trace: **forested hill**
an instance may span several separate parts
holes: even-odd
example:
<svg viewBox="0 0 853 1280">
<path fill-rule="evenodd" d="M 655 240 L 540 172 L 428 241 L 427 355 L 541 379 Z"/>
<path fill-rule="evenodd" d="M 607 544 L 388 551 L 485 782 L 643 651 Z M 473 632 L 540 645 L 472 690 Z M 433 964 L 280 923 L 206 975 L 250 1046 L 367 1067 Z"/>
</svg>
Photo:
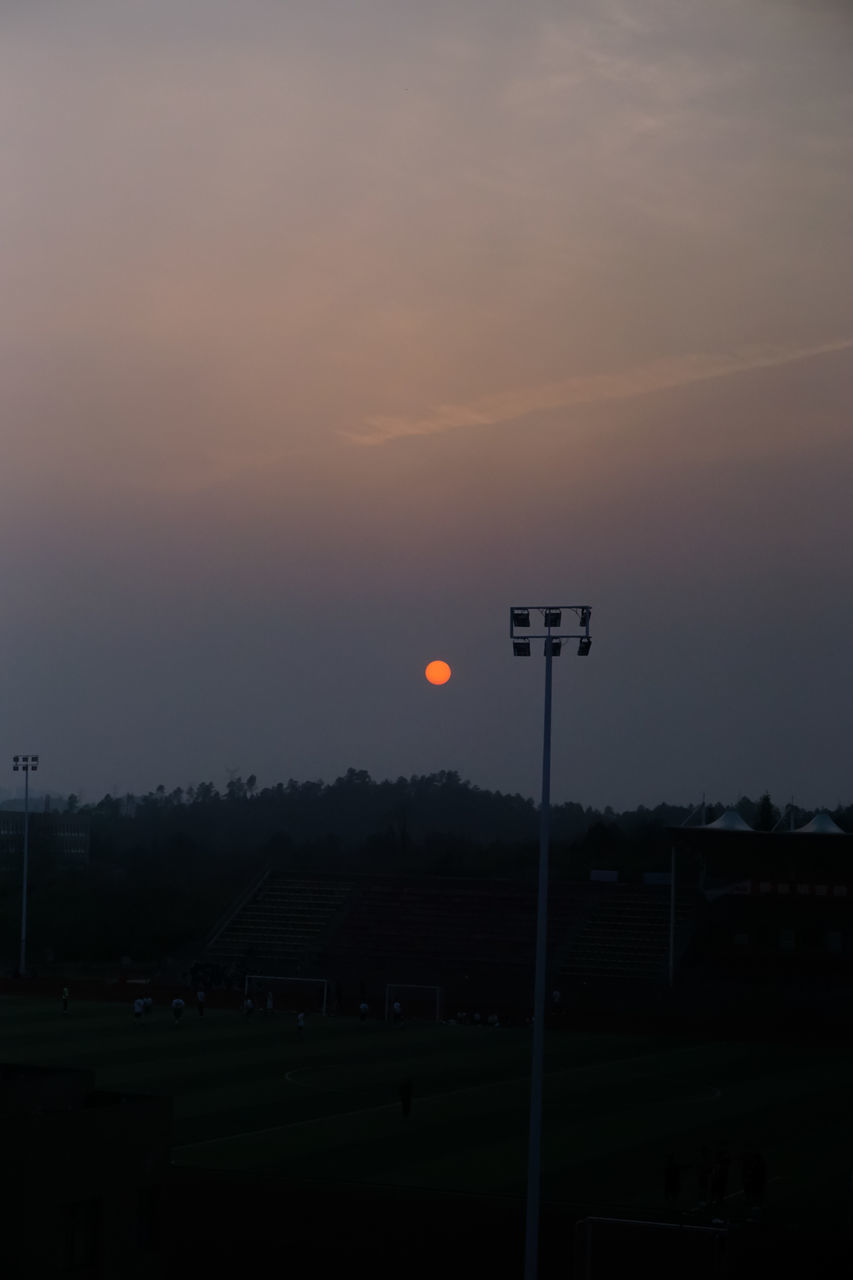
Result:
<svg viewBox="0 0 853 1280">
<path fill-rule="evenodd" d="M 538 807 L 531 798 L 478 788 L 450 772 L 375 782 L 366 772 L 352 769 L 332 783 L 293 780 L 261 788 L 254 776 L 232 778 L 222 793 L 211 782 L 169 792 L 163 786 L 144 796 L 106 797 L 96 803 L 82 807 L 72 795 L 63 803 L 64 810 L 89 814 L 98 851 L 162 848 L 164 844 L 198 844 L 217 852 L 239 846 L 244 850 L 309 848 L 328 855 L 401 860 L 430 850 L 436 853 L 451 847 L 526 844 L 538 838 Z M 631 836 L 686 819 L 689 809 L 667 805 L 621 813 L 568 803 L 551 807 L 551 831 L 555 842 L 576 843 L 598 825 Z"/>
<path fill-rule="evenodd" d="M 407 862 L 504 846 L 524 847 L 537 840 L 539 808 L 531 798 L 478 788 L 451 771 L 375 782 L 367 772 L 351 769 L 331 783 L 292 780 L 261 788 L 254 776 L 232 778 L 222 793 L 210 782 L 168 792 L 163 786 L 144 796 L 106 797 L 84 807 L 71 795 L 59 807 L 91 816 L 94 854 L 104 856 L 195 848 L 211 854 L 303 852 L 347 862 L 404 866 Z M 556 847 L 643 846 L 647 851 L 665 840 L 664 827 L 683 824 L 692 814 L 690 806 L 663 804 L 619 812 L 566 803 L 551 808 L 551 836 Z M 780 815 L 767 795 L 754 802 L 744 796 L 736 805 L 750 825 L 769 831 Z M 708 822 L 724 810 L 722 803 L 705 807 Z M 842 826 L 853 813 L 838 811 Z"/>
<path fill-rule="evenodd" d="M 81 805 L 74 795 L 49 807 L 87 816 L 91 824 L 91 857 L 88 867 L 63 866 L 35 855 L 30 864 L 30 947 L 34 966 L 62 961 L 117 960 L 122 954 L 151 961 L 199 945 L 216 919 L 265 866 L 311 873 L 377 872 L 535 878 L 539 812 L 532 799 L 479 789 L 450 772 L 378 782 L 362 771 L 350 770 L 332 783 L 292 781 L 261 788 L 254 777 L 232 779 L 222 794 L 210 783 L 168 793 L 163 786 L 144 796 L 105 797 L 93 805 Z M 663 804 L 619 813 L 570 803 L 554 806 L 551 817 L 552 876 L 585 879 L 592 868 L 617 868 L 626 879 L 669 867 L 670 840 L 664 828 L 684 822 L 692 812 L 685 806 Z M 0 885 L 0 925 L 7 944 L 3 967 L 13 966 L 20 915 L 20 880 L 10 864 Z M 750 825 L 770 830 L 780 815 L 766 795 L 757 801 L 742 799 L 737 806 Z M 837 822 L 853 830 L 853 809 L 833 811 Z M 723 805 L 708 805 L 705 819 L 717 817 Z"/>
</svg>

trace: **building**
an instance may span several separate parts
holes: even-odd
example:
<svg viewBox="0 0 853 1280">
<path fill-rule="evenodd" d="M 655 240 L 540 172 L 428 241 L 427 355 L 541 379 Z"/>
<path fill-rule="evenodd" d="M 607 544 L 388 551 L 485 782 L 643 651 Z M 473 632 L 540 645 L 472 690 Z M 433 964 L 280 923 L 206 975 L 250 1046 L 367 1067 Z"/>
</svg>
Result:
<svg viewBox="0 0 853 1280">
<path fill-rule="evenodd" d="M 750 829 L 737 812 L 729 810 L 711 824 L 670 830 L 677 853 L 679 874 L 689 874 L 692 862 L 701 865 L 702 909 L 694 943 L 708 974 L 744 983 L 750 979 L 782 985 L 811 983 L 809 1000 L 816 1005 L 819 991 L 827 996 L 834 988 L 846 992 L 853 970 L 853 836 L 842 831 L 826 813 L 795 830 L 757 831 Z"/>
<path fill-rule="evenodd" d="M 38 1276 L 46 1280 L 71 1274 L 81 1280 L 148 1280 L 160 1274 L 159 1224 L 162 1190 L 168 1171 L 172 1124 L 171 1099 L 121 1094 L 95 1089 L 95 1071 L 0 1064 L 0 1100 L 7 1184 L 3 1199 L 7 1225 L 1 1248 L 6 1277 Z"/>
<path fill-rule="evenodd" d="M 90 853 L 90 821 L 88 817 L 72 814 L 31 812 L 29 818 L 29 854 L 35 859 L 76 867 L 88 865 Z M 23 852 L 24 814 L 20 810 L 0 810 L 0 868 L 6 871 L 19 869 Z"/>
</svg>

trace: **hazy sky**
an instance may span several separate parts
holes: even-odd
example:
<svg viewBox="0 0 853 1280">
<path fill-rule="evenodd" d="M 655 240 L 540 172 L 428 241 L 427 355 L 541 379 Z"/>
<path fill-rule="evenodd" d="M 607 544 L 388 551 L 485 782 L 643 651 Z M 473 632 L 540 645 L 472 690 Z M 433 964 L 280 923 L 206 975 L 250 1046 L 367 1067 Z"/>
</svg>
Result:
<svg viewBox="0 0 853 1280">
<path fill-rule="evenodd" d="M 352 764 L 380 777 L 453 768 L 482 786 L 537 793 L 544 661 L 512 659 L 506 630 L 509 604 L 587 602 L 593 606 L 593 654 L 561 657 L 554 676 L 554 797 L 618 806 L 762 791 L 814 805 L 853 799 L 853 503 L 853 14 L 842 0 L 47 0 L 5 0 L 0 9 L 0 538 L 4 615 L 0 636 L 0 723 L 6 751 L 40 751 L 43 786 L 88 797 L 255 772 L 261 785 L 291 776 L 333 778 Z M 439 656 L 455 668 L 446 688 L 427 686 L 422 667 Z"/>
</svg>

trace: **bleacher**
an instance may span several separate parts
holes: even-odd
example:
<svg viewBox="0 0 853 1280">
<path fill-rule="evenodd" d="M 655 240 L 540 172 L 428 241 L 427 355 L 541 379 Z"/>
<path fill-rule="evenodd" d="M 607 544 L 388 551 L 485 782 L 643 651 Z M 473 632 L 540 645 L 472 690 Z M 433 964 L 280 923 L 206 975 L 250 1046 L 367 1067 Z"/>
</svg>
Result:
<svg viewBox="0 0 853 1280">
<path fill-rule="evenodd" d="M 534 968 L 537 897 L 535 884 L 523 881 L 382 875 L 301 878 L 298 874 L 270 876 L 251 899 L 241 906 L 208 946 L 207 957 L 231 971 L 336 979 L 345 974 L 372 987 L 391 982 L 442 986 L 451 999 L 515 992 L 526 1001 Z M 658 984 L 666 980 L 669 936 L 669 887 L 551 881 L 548 926 L 549 980 L 568 993 L 580 986 L 618 980 Z M 692 896 L 678 899 L 677 939 L 693 913 Z"/>
<path fill-rule="evenodd" d="M 610 884 L 589 885 L 578 888 L 586 903 L 586 909 L 576 929 L 571 932 L 555 955 L 555 969 L 567 986 L 576 983 L 597 983 L 616 980 L 640 983 L 661 983 L 667 975 L 669 948 L 670 894 L 668 886 Z M 695 910 L 693 893 L 676 895 L 676 931 L 677 953 Z"/>
<path fill-rule="evenodd" d="M 289 976 L 307 972 L 326 933 L 352 895 L 352 883 L 343 879 L 309 878 L 287 875 L 268 878 L 253 897 L 238 909 L 208 945 L 205 958 L 231 971 L 264 973 Z"/>
<path fill-rule="evenodd" d="M 390 877 L 366 878 L 356 889 L 351 909 L 331 940 L 327 953 L 328 962 L 335 972 L 358 968 L 368 973 L 386 972 L 405 981 L 422 981 L 442 984 L 472 973 L 485 976 L 501 971 L 526 970 L 532 965 L 535 924 L 535 897 L 529 887 L 515 883 L 480 880 L 425 878 L 416 881 Z"/>
</svg>

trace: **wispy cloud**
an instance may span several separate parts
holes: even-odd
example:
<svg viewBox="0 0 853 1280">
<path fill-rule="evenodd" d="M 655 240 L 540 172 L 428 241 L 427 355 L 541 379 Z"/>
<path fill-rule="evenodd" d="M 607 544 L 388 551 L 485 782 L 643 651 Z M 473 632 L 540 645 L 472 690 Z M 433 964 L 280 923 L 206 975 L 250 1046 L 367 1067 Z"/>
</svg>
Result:
<svg viewBox="0 0 853 1280">
<path fill-rule="evenodd" d="M 727 353 L 707 353 L 658 360 L 621 371 L 573 378 L 537 387 L 506 391 L 463 404 L 440 405 L 423 416 L 410 418 L 384 416 L 367 418 L 363 430 L 343 433 L 355 444 L 373 447 L 401 437 L 431 435 L 464 428 L 490 426 L 515 420 L 533 413 L 627 399 L 758 369 L 775 367 L 853 348 L 853 336 L 817 345 L 803 346 L 754 346 Z"/>
</svg>

